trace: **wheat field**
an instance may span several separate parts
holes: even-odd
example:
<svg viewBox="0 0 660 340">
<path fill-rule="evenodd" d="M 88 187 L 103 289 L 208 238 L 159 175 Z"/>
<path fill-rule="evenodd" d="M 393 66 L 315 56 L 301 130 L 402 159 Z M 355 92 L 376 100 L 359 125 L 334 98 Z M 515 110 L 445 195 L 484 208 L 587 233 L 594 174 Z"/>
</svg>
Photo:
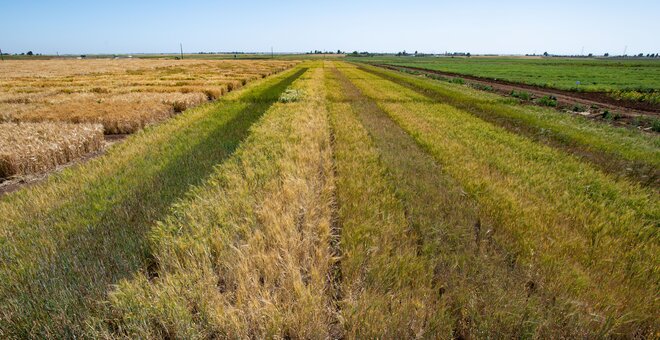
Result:
<svg viewBox="0 0 660 340">
<path fill-rule="evenodd" d="M 0 64 L 0 121 L 1 159 L 0 179 L 45 172 L 99 150 L 103 147 L 103 134 L 130 134 L 169 118 L 188 109 L 216 99 L 257 79 L 261 79 L 293 66 L 296 62 L 284 61 L 244 61 L 105 59 L 79 60 L 72 59 L 30 61 L 9 61 Z"/>
<path fill-rule="evenodd" d="M 78 60 L 65 59 L 37 61 L 10 61 L 0 64 L 0 122 L 25 122 L 58 121 L 77 123 L 98 123 L 103 125 L 105 134 L 120 134 L 133 133 L 151 124 L 159 122 L 187 109 L 210 100 L 214 100 L 226 93 L 244 86 L 249 81 L 263 78 L 292 66 L 296 62 L 284 61 L 151 60 L 129 59 L 112 59 Z"/>
<path fill-rule="evenodd" d="M 212 103 L 198 106 L 130 137 L 96 159 L 50 177 L 46 182 L 0 198 L 0 333 L 0 337 L 143 339 L 280 338 L 304 339 L 455 338 L 654 338 L 658 331 L 658 197 L 656 189 L 607 169 L 591 157 L 580 158 L 563 144 L 545 143 L 486 119 L 465 103 L 483 100 L 470 88 L 400 74 L 340 61 L 305 61 L 279 74 L 252 82 Z M 583 142 L 611 161 L 624 157 L 657 164 L 656 139 L 611 127 L 565 119 L 584 134 Z M 518 119 L 520 126 L 548 126 L 554 131 L 563 114 L 545 108 Z M 517 113 L 517 103 L 493 102 L 491 115 Z M 617 152 L 608 152 L 610 142 L 619 145 Z"/>
<path fill-rule="evenodd" d="M 89 153 L 102 149 L 104 145 L 103 130 L 102 126 L 98 124 L 76 124 L 56 122 L 49 122 L 45 123 L 0 123 L 0 178 L 4 178 L 48 171 L 74 160 L 80 158 Z"/>
</svg>

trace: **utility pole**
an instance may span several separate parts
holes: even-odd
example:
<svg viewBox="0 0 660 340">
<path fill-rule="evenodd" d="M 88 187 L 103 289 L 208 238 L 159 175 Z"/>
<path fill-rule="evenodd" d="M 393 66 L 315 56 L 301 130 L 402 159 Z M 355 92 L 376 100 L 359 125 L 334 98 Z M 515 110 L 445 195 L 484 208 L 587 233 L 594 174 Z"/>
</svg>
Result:
<svg viewBox="0 0 660 340">
<path fill-rule="evenodd" d="M 0 57 L 2 60 L 3 62 L 4 60 L 4 56 L 1 49 L 0 50 Z"/>
<path fill-rule="evenodd" d="M 273 47 L 271 45 L 271 59 L 275 58 L 274 57 Z"/>
<path fill-rule="evenodd" d="M 180 52 L 181 58 L 183 61 L 184 56 L 183 58 L 183 54 L 182 43 L 180 43 Z"/>
</svg>

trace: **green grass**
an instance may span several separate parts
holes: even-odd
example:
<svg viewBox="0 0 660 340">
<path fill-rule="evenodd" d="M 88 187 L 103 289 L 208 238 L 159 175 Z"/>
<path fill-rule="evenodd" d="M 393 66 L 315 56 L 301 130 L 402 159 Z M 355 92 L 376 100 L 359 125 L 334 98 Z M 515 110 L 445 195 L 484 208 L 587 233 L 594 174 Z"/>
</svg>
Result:
<svg viewBox="0 0 660 340">
<path fill-rule="evenodd" d="M 0 337 L 71 337 L 84 334 L 90 318 L 101 315 L 106 306 L 102 303 L 110 286 L 139 272 L 151 272 L 153 261 L 148 242 L 148 233 L 157 220 L 164 218 L 172 205 L 194 185 L 199 184 L 212 173 L 214 166 L 227 158 L 248 134 L 248 129 L 279 97 L 289 84 L 304 71 L 299 68 L 248 86 L 243 90 L 228 95 L 217 102 L 191 110 L 159 126 L 140 132 L 113 148 L 103 157 L 53 176 L 44 184 L 1 197 L 0 209 Z"/>
<path fill-rule="evenodd" d="M 539 58 L 501 57 L 474 57 L 470 58 L 432 57 L 376 57 L 372 58 L 347 58 L 352 61 L 375 63 L 382 63 L 400 66 L 411 66 L 428 69 L 536 85 L 567 90 L 609 92 L 614 90 L 635 91 L 660 91 L 660 60 L 656 59 L 647 60 L 641 59 L 602 59 Z M 579 81 L 580 85 L 575 84 Z"/>
<path fill-rule="evenodd" d="M 660 168 L 660 138 L 654 135 L 643 134 L 633 130 L 595 122 L 580 116 L 566 114 L 549 109 L 522 105 L 497 95 L 443 82 L 366 65 L 358 64 L 363 69 L 371 73 L 393 81 L 415 91 L 415 99 L 419 100 L 421 94 L 428 100 L 449 104 L 455 107 L 469 112 L 483 119 L 547 144 L 565 150 L 596 164 L 603 170 L 652 186 L 657 185 L 660 178 L 658 172 Z M 387 93 L 382 93 L 377 96 L 381 100 L 389 98 Z"/>
</svg>

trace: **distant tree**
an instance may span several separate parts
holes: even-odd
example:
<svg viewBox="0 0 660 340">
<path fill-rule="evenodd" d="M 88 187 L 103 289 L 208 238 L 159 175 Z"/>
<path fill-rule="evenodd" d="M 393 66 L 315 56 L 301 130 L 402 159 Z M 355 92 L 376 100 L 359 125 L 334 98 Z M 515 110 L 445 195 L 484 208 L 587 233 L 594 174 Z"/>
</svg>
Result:
<svg viewBox="0 0 660 340">
<path fill-rule="evenodd" d="M 26 55 L 31 56 L 33 55 L 33 52 L 32 51 L 28 51 L 26 54 Z"/>
<path fill-rule="evenodd" d="M 418 51 L 415 51 L 414 54 L 416 57 L 418 55 Z"/>
<path fill-rule="evenodd" d="M 609 57 L 609 53 L 605 53 L 604 56 L 605 57 Z"/>
<path fill-rule="evenodd" d="M 471 54 L 469 52 L 465 55 L 468 57 L 471 57 Z"/>
<path fill-rule="evenodd" d="M 544 52 L 543 55 L 543 56 L 548 57 L 549 56 L 548 52 Z"/>
<path fill-rule="evenodd" d="M 645 55 L 643 53 L 639 53 L 638 56 L 638 57 L 642 57 Z"/>
<path fill-rule="evenodd" d="M 593 57 L 593 55 L 594 54 L 590 53 L 589 52 L 588 57 Z"/>
<path fill-rule="evenodd" d="M 358 55 L 358 51 L 353 51 L 352 54 L 354 55 Z"/>
<path fill-rule="evenodd" d="M 339 48 L 337 51 L 337 54 L 342 54 L 342 52 Z"/>
</svg>

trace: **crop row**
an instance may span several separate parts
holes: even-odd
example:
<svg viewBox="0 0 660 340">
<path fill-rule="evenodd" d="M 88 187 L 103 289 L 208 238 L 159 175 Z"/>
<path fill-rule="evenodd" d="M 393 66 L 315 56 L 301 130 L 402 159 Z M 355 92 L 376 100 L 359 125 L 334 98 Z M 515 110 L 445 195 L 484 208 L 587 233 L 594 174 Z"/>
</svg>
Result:
<svg viewBox="0 0 660 340">
<path fill-rule="evenodd" d="M 660 216 L 657 192 L 604 172 L 591 163 L 488 121 L 469 111 L 347 63 L 314 61 L 231 94 L 214 104 L 187 111 L 173 120 L 131 137 L 100 159 L 52 178 L 44 185 L 12 194 L 0 202 L 0 335 L 18 337 L 26 335 L 163 338 L 361 338 L 552 337 L 649 336 L 657 332 L 657 222 Z"/>
</svg>

